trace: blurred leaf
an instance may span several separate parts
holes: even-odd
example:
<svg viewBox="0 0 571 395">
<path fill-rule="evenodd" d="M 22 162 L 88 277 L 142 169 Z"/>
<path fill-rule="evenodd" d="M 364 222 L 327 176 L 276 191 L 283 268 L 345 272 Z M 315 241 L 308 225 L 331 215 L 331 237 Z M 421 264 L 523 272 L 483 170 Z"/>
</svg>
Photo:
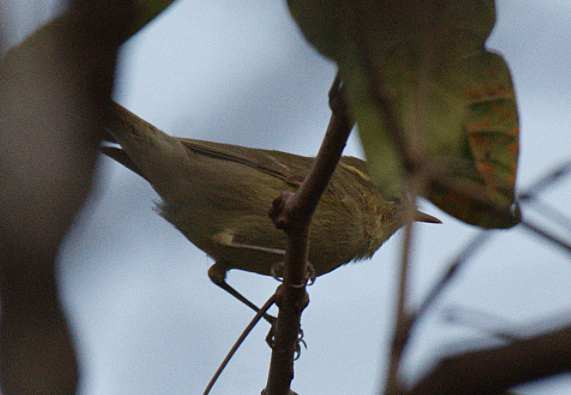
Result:
<svg viewBox="0 0 571 395">
<path fill-rule="evenodd" d="M 495 23 L 494 0 L 411 0 L 407 1 L 371 0 L 288 0 L 290 11 L 308 40 L 324 55 L 336 61 L 345 85 L 351 113 L 358 125 L 360 136 L 370 167 L 370 172 L 389 197 L 403 194 L 406 188 L 407 167 L 423 162 L 437 168 L 440 180 L 429 188 L 426 197 L 446 212 L 467 223 L 484 227 L 509 227 L 518 223 L 518 218 L 497 214 L 496 207 L 506 211 L 515 201 L 514 187 L 518 155 L 518 119 L 514 93 L 508 68 L 501 56 L 484 50 L 484 44 Z"/>
<path fill-rule="evenodd" d="M 134 35 L 168 7 L 176 0 L 135 0 L 134 3 L 135 13 L 135 17 L 132 26 L 130 30 L 130 35 Z"/>
<path fill-rule="evenodd" d="M 56 18 L 46 25 L 37 30 L 20 44 L 9 51 L 10 56 L 17 56 L 23 58 L 27 56 L 32 56 L 27 51 L 36 51 L 50 44 L 52 41 L 57 40 L 57 36 L 61 34 L 62 30 L 66 23 L 66 19 L 69 18 L 68 14 L 64 14 Z M 143 28 L 176 0 L 135 0 L 133 5 L 134 9 L 134 17 L 130 18 L 131 26 L 128 30 L 127 34 L 121 38 L 124 42 Z M 95 11 L 87 9 L 86 13 L 92 13 Z M 86 7 L 89 7 L 89 2 Z"/>
</svg>

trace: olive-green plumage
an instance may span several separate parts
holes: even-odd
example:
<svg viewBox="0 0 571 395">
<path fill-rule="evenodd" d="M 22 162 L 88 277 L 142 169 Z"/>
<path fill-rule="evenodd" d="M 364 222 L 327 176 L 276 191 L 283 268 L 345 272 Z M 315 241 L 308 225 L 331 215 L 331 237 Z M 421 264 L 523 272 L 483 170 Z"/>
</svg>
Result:
<svg viewBox="0 0 571 395">
<path fill-rule="evenodd" d="M 192 242 L 216 261 L 216 270 L 209 274 L 224 277 L 226 270 L 234 268 L 269 275 L 271 266 L 283 259 L 280 252 L 285 248 L 285 233 L 276 228 L 268 215 L 272 202 L 284 190 L 295 191 L 310 169 L 313 159 L 278 151 L 264 150 L 198 140 L 171 137 L 116 104 L 109 132 L 122 148 L 102 147 L 102 152 L 144 177 L 162 198 L 159 212 Z M 382 244 L 405 223 L 406 200 L 386 200 L 376 186 L 369 181 L 366 171 L 366 163 L 356 158 L 343 156 L 317 208 L 310 227 L 309 260 L 318 275 L 322 275 L 350 261 L 371 257 Z M 428 222 L 440 222 L 434 218 L 418 212 L 417 220 Z"/>
</svg>

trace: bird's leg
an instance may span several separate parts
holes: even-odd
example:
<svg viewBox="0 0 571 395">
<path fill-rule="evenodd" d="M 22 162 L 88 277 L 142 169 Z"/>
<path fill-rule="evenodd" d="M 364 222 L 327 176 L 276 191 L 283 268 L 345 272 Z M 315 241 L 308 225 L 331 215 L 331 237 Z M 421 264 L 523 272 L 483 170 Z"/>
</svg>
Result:
<svg viewBox="0 0 571 395">
<path fill-rule="evenodd" d="M 225 279 L 228 269 L 226 265 L 222 262 L 217 262 L 208 269 L 208 275 L 212 282 L 227 292 L 246 305 L 252 309 L 256 312 L 259 312 L 260 310 L 257 306 L 246 298 L 240 293 L 228 284 Z M 263 316 L 270 324 L 274 325 L 276 318 L 266 313 L 265 312 Z"/>
<path fill-rule="evenodd" d="M 312 285 L 315 281 L 316 276 L 316 272 L 314 266 L 307 260 L 306 266 L 307 272 L 306 276 L 306 280 L 301 284 L 291 284 L 289 285 L 295 288 L 301 288 L 307 285 Z M 281 282 L 283 281 L 283 276 L 284 262 L 277 262 L 272 265 L 270 270 L 272 277 Z M 308 347 L 303 339 L 303 331 L 300 326 L 298 330 L 298 335 L 295 353 L 294 356 L 294 360 L 298 359 L 298 358 L 301 353 L 301 344 L 306 348 Z M 274 344 L 275 327 L 273 324 L 266 338 L 266 342 L 273 350 Z"/>
</svg>

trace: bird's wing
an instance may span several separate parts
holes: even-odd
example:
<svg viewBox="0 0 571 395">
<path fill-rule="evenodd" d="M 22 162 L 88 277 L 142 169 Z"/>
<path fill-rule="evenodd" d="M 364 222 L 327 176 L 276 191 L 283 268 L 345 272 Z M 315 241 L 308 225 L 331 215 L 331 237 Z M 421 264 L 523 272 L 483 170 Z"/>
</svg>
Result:
<svg viewBox="0 0 571 395">
<path fill-rule="evenodd" d="M 284 181 L 285 182 L 294 186 L 298 186 L 309 171 L 313 162 L 313 158 L 295 155 L 279 151 L 265 150 L 192 139 L 179 138 L 179 141 L 190 151 L 215 158 L 235 162 L 253 168 Z"/>
</svg>

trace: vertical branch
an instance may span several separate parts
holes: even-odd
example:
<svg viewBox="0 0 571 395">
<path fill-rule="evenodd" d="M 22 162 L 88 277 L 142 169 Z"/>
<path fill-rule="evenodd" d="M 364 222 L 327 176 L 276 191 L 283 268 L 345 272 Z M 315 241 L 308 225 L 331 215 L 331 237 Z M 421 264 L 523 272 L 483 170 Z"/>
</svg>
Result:
<svg viewBox="0 0 571 395">
<path fill-rule="evenodd" d="M 405 233 L 402 248 L 402 257 L 401 259 L 398 283 L 397 306 L 396 323 L 390 348 L 389 363 L 385 389 L 385 393 L 390 395 L 402 393 L 402 383 L 400 382 L 398 374 L 403 352 L 408 339 L 410 326 L 406 309 L 406 297 L 408 294 L 408 278 L 410 258 L 410 248 L 412 244 L 412 224 L 405 225 Z"/>
<path fill-rule="evenodd" d="M 397 302 L 396 323 L 393 337 L 390 349 L 389 364 L 389 368 L 387 376 L 385 394 L 398 394 L 403 393 L 404 389 L 399 377 L 399 370 L 400 364 L 404 350 L 409 338 L 411 328 L 414 323 L 414 316 L 409 309 L 407 304 L 407 300 L 409 293 L 409 272 L 411 260 L 411 253 L 414 240 L 414 217 L 416 210 L 416 198 L 421 190 L 426 186 L 427 178 L 426 172 L 420 169 L 410 178 L 409 185 L 409 197 L 413 203 L 407 208 L 407 221 L 404 229 L 405 233 L 401 249 L 402 253 L 399 272 Z"/>
<path fill-rule="evenodd" d="M 278 228 L 284 229 L 287 237 L 286 252 L 284 267 L 284 282 L 277 290 L 276 303 L 280 309 L 277 319 L 274 345 L 271 360 L 267 386 L 264 392 L 267 395 L 287 395 L 293 378 L 293 363 L 295 350 L 299 341 L 301 313 L 309 301 L 305 288 L 307 278 L 308 235 L 312 215 L 338 163 L 352 127 L 347 117 L 343 96 L 339 89 L 340 80 L 336 76 L 330 96 L 330 104 L 333 111 L 323 142 L 311 170 L 295 194 L 285 193 L 274 201 L 270 216 Z"/>
</svg>

